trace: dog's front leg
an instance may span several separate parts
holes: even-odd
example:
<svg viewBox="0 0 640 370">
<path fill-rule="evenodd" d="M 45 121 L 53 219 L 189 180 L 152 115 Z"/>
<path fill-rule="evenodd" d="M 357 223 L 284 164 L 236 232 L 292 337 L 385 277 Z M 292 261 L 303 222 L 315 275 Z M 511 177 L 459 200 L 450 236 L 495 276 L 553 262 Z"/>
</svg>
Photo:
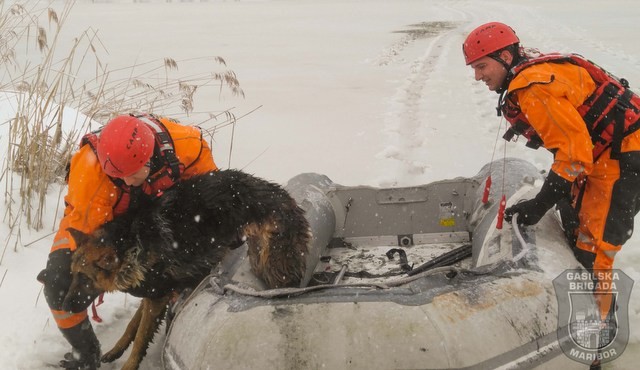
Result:
<svg viewBox="0 0 640 370">
<path fill-rule="evenodd" d="M 127 361 L 122 368 L 124 370 L 136 370 L 139 366 L 161 322 L 171 295 L 160 298 L 154 299 L 144 298 L 141 303 L 142 315 L 134 341 L 131 353 Z"/>
<path fill-rule="evenodd" d="M 136 312 L 129 323 L 125 331 L 121 337 L 110 351 L 104 354 L 101 359 L 102 362 L 112 362 L 117 359 L 121 357 L 124 352 L 128 347 L 135 337 L 143 315 L 144 299 L 140 304 Z"/>
</svg>

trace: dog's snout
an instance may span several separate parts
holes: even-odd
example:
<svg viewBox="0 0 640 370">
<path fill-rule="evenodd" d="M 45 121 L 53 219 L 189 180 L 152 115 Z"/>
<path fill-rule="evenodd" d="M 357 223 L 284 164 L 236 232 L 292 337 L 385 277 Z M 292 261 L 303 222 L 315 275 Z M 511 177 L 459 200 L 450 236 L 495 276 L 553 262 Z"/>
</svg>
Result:
<svg viewBox="0 0 640 370">
<path fill-rule="evenodd" d="M 62 308 L 64 311 L 77 313 L 86 309 L 91 303 L 101 292 L 96 289 L 90 278 L 81 273 L 75 273 L 72 282 L 66 295 L 63 301 Z"/>
</svg>

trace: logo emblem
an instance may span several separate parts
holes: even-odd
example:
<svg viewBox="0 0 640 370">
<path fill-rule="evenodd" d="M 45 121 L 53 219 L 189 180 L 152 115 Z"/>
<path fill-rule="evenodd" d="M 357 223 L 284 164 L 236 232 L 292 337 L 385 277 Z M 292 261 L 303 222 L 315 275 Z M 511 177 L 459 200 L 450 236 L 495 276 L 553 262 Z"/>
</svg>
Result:
<svg viewBox="0 0 640 370">
<path fill-rule="evenodd" d="M 633 284 L 633 280 L 620 270 L 597 270 L 590 272 L 581 269 L 566 270 L 552 281 L 555 289 L 558 305 L 558 340 L 563 353 L 573 360 L 589 365 L 595 362 L 605 363 L 614 360 L 624 352 L 629 339 L 628 305 Z"/>
</svg>

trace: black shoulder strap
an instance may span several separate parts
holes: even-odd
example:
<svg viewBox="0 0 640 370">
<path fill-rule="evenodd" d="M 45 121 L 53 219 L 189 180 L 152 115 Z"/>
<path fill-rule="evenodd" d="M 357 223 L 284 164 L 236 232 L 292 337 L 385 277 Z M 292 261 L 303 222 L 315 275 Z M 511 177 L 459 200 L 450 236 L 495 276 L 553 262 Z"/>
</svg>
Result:
<svg viewBox="0 0 640 370">
<path fill-rule="evenodd" d="M 179 179 L 181 171 L 181 167 L 176 155 L 172 139 L 168 132 L 167 128 L 153 115 L 143 114 L 143 115 L 134 116 L 142 121 L 154 130 L 155 136 L 161 153 L 166 163 L 169 170 L 169 174 L 174 182 Z"/>
</svg>

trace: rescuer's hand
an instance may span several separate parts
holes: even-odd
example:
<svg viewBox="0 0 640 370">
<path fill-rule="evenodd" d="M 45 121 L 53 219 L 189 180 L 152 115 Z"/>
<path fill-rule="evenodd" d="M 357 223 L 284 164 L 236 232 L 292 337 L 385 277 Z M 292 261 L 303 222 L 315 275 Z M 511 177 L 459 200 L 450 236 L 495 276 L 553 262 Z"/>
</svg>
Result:
<svg viewBox="0 0 640 370">
<path fill-rule="evenodd" d="M 533 225 L 540 221 L 547 211 L 562 199 L 570 197 L 572 183 L 552 171 L 550 171 L 540 191 L 534 199 L 523 201 L 516 204 L 506 209 L 504 218 L 507 222 L 511 222 L 514 214 L 518 213 L 517 222 L 522 225 Z"/>
<path fill-rule="evenodd" d="M 534 197 L 534 199 L 523 201 L 512 206 L 506 209 L 504 216 L 505 221 L 511 223 L 514 214 L 518 213 L 517 222 L 521 225 L 533 225 L 540 221 L 540 220 L 549 209 L 543 204 L 538 201 Z"/>
</svg>

